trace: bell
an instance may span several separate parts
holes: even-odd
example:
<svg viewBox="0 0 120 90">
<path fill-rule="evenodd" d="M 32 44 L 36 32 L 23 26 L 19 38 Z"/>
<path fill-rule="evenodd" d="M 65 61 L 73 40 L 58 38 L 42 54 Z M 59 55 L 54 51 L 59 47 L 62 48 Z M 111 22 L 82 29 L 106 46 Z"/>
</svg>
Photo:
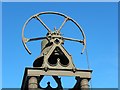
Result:
<svg viewBox="0 0 120 90">
<path fill-rule="evenodd" d="M 58 63 L 58 61 L 60 65 L 63 66 L 68 66 L 69 62 L 68 58 L 66 57 L 64 53 L 63 53 L 59 47 L 56 47 L 54 51 L 52 53 L 48 59 L 48 64 L 51 66 L 56 66 Z M 51 43 L 50 45 L 46 39 L 44 39 L 41 44 L 42 53 L 45 53 L 49 51 L 51 46 L 53 45 Z M 43 63 L 44 59 L 44 55 L 39 57 L 34 61 L 33 66 L 34 67 L 41 67 Z"/>
<path fill-rule="evenodd" d="M 40 57 L 38 57 L 35 61 L 34 60 L 33 67 L 41 67 L 43 63 L 44 56 Z"/>
<path fill-rule="evenodd" d="M 43 63 L 44 57 L 45 56 L 40 56 L 36 59 L 35 60 L 33 64 L 33 67 L 41 67 Z M 46 48 L 48 47 L 48 40 L 44 39 L 41 43 L 41 51 L 42 51 Z"/>
</svg>

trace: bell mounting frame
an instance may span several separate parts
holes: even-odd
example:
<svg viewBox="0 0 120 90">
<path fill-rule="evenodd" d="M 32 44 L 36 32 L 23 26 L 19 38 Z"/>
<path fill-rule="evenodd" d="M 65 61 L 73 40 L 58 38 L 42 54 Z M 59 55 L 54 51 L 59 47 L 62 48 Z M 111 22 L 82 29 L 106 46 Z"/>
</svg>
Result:
<svg viewBox="0 0 120 90">
<path fill-rule="evenodd" d="M 48 11 L 46 12 L 41 12 L 34 15 L 29 18 L 25 23 L 22 29 L 22 40 L 24 47 L 29 54 L 31 54 L 31 53 L 26 44 L 28 42 L 32 41 L 45 39 L 49 40 L 51 39 L 47 36 L 34 38 L 27 38 L 24 36 L 24 32 L 25 28 L 30 21 L 34 18 L 40 22 L 47 30 L 49 34 L 53 32 L 48 28 L 50 27 L 46 27 L 48 26 L 41 20 L 39 16 L 45 14 L 53 14 L 61 16 L 65 18 L 63 22 L 59 28 L 60 29 L 56 30 L 58 34 L 59 33 L 60 36 L 60 31 L 64 25 L 67 21 L 72 21 L 78 28 L 82 34 L 83 39 L 81 40 L 72 38 L 62 37 L 61 35 L 61 38 L 63 41 L 66 40 L 74 41 L 82 43 L 84 45 L 82 50 L 81 55 L 83 53 L 86 47 L 86 37 L 83 30 L 79 24 L 74 20 L 68 16 L 64 14 L 58 12 Z"/>
</svg>

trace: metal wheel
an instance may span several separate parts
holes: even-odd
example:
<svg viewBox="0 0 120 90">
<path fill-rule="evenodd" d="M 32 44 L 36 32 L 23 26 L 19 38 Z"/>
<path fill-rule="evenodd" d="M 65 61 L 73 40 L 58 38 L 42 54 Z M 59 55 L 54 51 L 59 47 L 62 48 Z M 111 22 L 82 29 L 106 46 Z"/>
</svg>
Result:
<svg viewBox="0 0 120 90">
<path fill-rule="evenodd" d="M 37 40 L 47 39 L 49 42 L 52 38 L 51 39 L 52 32 L 48 26 L 47 28 L 47 25 L 43 22 L 39 16 L 41 15 L 48 14 L 53 14 L 58 15 L 64 17 L 64 21 L 63 22 L 59 28 L 58 31 L 57 29 L 55 33 L 59 36 L 55 37 L 57 36 L 54 37 L 53 35 L 53 39 L 54 38 L 58 38 L 64 41 L 65 40 L 67 40 L 79 42 L 83 44 L 84 46 L 81 53 L 83 53 L 85 49 L 86 45 L 86 37 L 83 30 L 82 29 L 78 23 L 74 20 L 68 16 L 64 14 L 57 12 L 53 12 L 50 11 L 46 12 L 41 12 L 34 15 L 29 18 L 25 23 L 22 30 L 22 41 L 25 48 L 30 55 L 31 53 L 26 44 L 28 42 L 34 41 Z M 37 20 L 45 27 L 48 32 L 48 34 L 46 36 L 42 37 L 31 38 L 27 38 L 24 36 L 24 32 L 25 28 L 27 25 L 32 19 L 36 19 Z M 69 21 L 69 20 L 73 22 L 79 29 L 82 35 L 83 39 L 82 40 L 70 38 L 64 37 L 61 36 L 60 32 L 62 28 L 67 21 Z M 57 43 L 57 39 L 56 40 Z"/>
</svg>

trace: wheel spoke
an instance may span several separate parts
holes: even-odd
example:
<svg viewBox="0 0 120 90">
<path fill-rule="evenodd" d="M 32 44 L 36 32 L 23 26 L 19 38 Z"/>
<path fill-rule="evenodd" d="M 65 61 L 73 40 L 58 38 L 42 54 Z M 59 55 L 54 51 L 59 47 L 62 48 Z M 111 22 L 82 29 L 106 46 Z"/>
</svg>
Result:
<svg viewBox="0 0 120 90">
<path fill-rule="evenodd" d="M 77 42 L 84 43 L 84 41 L 82 40 L 75 39 L 71 38 L 63 37 L 64 40 L 76 41 Z"/>
<path fill-rule="evenodd" d="M 46 37 L 40 37 L 36 38 L 30 38 L 28 41 L 28 42 L 33 41 L 39 40 L 46 39 Z"/>
<path fill-rule="evenodd" d="M 69 19 L 68 17 L 66 18 L 65 19 L 62 24 L 58 30 L 60 33 L 60 31 L 64 25 Z"/>
<path fill-rule="evenodd" d="M 51 31 L 45 23 L 37 16 L 34 17 L 39 21 L 40 21 L 40 23 L 49 31 L 47 32 L 51 32 Z"/>
</svg>

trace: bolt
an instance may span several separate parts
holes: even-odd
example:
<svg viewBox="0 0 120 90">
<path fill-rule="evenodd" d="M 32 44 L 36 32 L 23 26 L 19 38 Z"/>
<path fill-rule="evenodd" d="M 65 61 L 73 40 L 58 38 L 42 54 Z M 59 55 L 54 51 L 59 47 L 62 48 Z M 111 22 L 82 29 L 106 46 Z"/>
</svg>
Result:
<svg viewBox="0 0 120 90">
<path fill-rule="evenodd" d="M 74 68 L 72 70 L 74 74 L 76 72 L 76 68 Z"/>
<path fill-rule="evenodd" d="M 47 72 L 48 71 L 48 67 L 44 67 L 45 72 Z"/>
</svg>

